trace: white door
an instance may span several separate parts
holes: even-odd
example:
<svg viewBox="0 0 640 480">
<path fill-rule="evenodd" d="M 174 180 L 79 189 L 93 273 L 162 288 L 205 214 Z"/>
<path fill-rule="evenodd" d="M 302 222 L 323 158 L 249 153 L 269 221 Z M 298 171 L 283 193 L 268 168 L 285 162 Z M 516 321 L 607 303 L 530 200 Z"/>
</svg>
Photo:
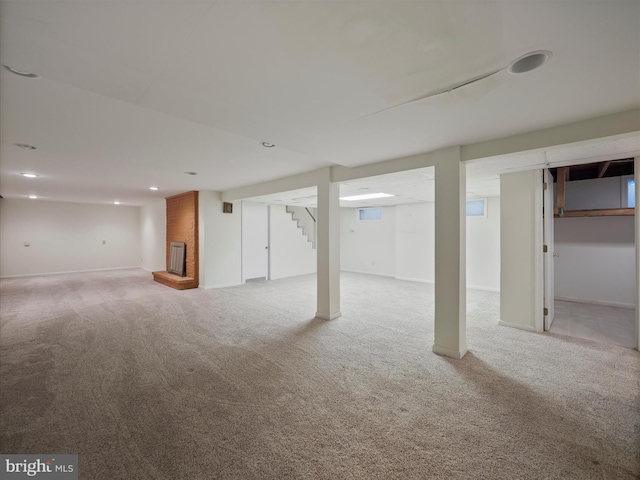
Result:
<svg viewBox="0 0 640 480">
<path fill-rule="evenodd" d="M 549 169 L 544 169 L 544 183 L 546 186 L 543 195 L 543 243 L 545 247 L 543 251 L 544 265 L 544 306 L 546 315 L 544 317 L 544 330 L 548 332 L 554 319 L 554 236 L 554 200 L 553 177 Z"/>
<path fill-rule="evenodd" d="M 266 280 L 269 276 L 269 252 L 268 248 L 269 228 L 269 207 L 264 205 L 253 204 L 242 202 L 242 273 L 243 283 L 248 281 L 257 280 Z"/>
</svg>

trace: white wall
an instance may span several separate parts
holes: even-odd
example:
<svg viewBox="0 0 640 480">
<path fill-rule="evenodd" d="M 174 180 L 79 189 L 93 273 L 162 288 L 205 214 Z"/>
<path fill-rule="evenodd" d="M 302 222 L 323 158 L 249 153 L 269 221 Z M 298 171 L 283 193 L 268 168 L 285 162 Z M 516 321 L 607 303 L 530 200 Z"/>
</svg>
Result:
<svg viewBox="0 0 640 480">
<path fill-rule="evenodd" d="M 141 250 L 141 264 L 144 269 L 151 271 L 163 271 L 167 269 L 166 262 L 166 200 L 161 199 L 140 207 L 140 228 Z"/>
<path fill-rule="evenodd" d="M 559 254 L 555 261 L 555 298 L 557 299 L 633 308 L 635 304 L 636 287 L 635 272 L 635 217 L 582 217 L 578 218 L 555 218 L 555 252 Z"/>
<path fill-rule="evenodd" d="M 434 233 L 435 210 L 433 202 L 401 205 L 383 208 L 383 221 L 356 221 L 356 209 L 342 209 L 341 218 L 341 250 L 343 270 L 391 275 L 399 279 L 432 283 L 435 279 L 435 256 Z M 466 223 L 467 235 L 467 283 L 469 287 L 496 291 L 500 290 L 500 197 L 487 198 L 487 217 L 467 217 Z"/>
<path fill-rule="evenodd" d="M 395 276 L 396 252 L 396 222 L 395 207 L 383 207 L 382 220 L 357 221 L 357 209 L 351 208 L 341 208 L 340 244 L 341 262 L 341 270 L 391 276 Z"/>
<path fill-rule="evenodd" d="M 433 283 L 435 279 L 435 262 L 434 225 L 435 217 L 434 202 L 416 204 L 400 205 L 396 206 L 396 277 L 403 280 L 422 281 Z"/>
<path fill-rule="evenodd" d="M 1 199 L 0 204 L 0 276 L 9 276 L 116 268 L 137 267 L 141 265 L 140 233 L 140 207 L 86 204 L 32 200 Z M 29 243 L 29 247 L 24 246 L 25 241 Z"/>
<path fill-rule="evenodd" d="M 466 257 L 467 261 L 467 287 L 497 291 L 500 291 L 500 197 L 488 197 L 487 202 L 487 217 L 467 217 L 466 225 L 467 229 Z"/>
<path fill-rule="evenodd" d="M 565 210 L 571 210 L 602 209 L 621 208 L 625 207 L 622 201 L 622 177 L 609 177 L 605 178 L 570 181 L 565 183 Z M 557 186 L 556 182 L 553 186 Z"/>
<path fill-rule="evenodd" d="M 216 288 L 241 284 L 241 202 L 235 202 L 233 206 L 233 214 L 223 213 L 221 193 L 212 191 L 199 191 L 199 231 L 200 243 L 199 254 L 200 258 L 199 269 L 199 279 L 200 287 L 207 288 Z"/>
<path fill-rule="evenodd" d="M 537 170 L 501 175 L 500 216 L 501 274 L 501 293 L 500 324 L 533 331 L 542 331 L 543 316 L 542 311 L 543 296 L 542 261 L 542 172 Z"/>
<path fill-rule="evenodd" d="M 272 205 L 270 209 L 269 245 L 270 257 L 270 279 L 276 279 L 312 273 L 316 272 L 317 252 L 302 231 L 292 219 L 291 214 L 286 212 L 286 206 Z"/>
</svg>

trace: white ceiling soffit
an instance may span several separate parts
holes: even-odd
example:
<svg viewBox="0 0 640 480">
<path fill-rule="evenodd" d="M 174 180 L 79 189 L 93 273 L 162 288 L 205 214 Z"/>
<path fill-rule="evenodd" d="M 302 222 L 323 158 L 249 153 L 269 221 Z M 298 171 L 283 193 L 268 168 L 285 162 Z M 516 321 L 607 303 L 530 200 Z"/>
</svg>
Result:
<svg viewBox="0 0 640 480">
<path fill-rule="evenodd" d="M 125 203 L 139 204 L 186 190 L 226 190 L 334 165 L 356 166 L 456 145 L 467 145 L 640 107 L 640 3 L 636 1 L 544 2 L 477 1 L 417 2 L 388 1 L 294 2 L 160 1 L 0 0 L 0 52 L 3 64 L 42 76 L 37 80 L 24 79 L 2 70 L 0 81 L 0 192 L 6 197 L 27 195 L 33 187 L 52 200 L 104 202 L 118 195 Z M 544 67 L 524 75 L 512 75 L 503 70 L 518 56 L 536 50 L 551 50 L 554 56 Z M 501 69 L 500 73 L 451 92 L 396 108 L 389 108 Z M 24 183 L 17 173 L 33 168 L 43 175 L 37 182 Z M 14 147 L 15 142 L 36 145 L 37 151 L 27 152 Z M 261 146 L 263 140 L 277 145 L 271 150 Z M 159 192 L 149 192 L 148 185 L 160 185 Z M 185 176 L 184 171 L 198 172 L 197 176 Z"/>
<path fill-rule="evenodd" d="M 578 162 L 584 164 L 640 156 L 640 135 L 635 134 L 597 142 L 589 142 L 548 150 L 546 154 L 549 164 L 554 167 L 573 165 Z"/>
<path fill-rule="evenodd" d="M 546 168 L 599 162 L 603 161 L 640 156 L 640 134 L 634 133 L 596 141 L 583 142 L 545 149 L 467 161 L 466 166 L 467 178 L 479 178 L 494 177 L 500 174 L 540 168 Z"/>
</svg>

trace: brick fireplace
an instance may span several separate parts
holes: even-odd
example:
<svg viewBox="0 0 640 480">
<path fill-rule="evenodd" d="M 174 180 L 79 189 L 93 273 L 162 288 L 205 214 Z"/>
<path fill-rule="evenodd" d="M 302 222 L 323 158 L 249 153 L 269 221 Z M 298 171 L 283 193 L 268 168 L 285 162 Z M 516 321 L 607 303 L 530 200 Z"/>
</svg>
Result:
<svg viewBox="0 0 640 480">
<path fill-rule="evenodd" d="M 199 263 L 198 240 L 199 235 L 198 228 L 198 191 L 191 191 L 166 198 L 166 263 L 167 271 L 153 272 L 154 280 L 168 286 L 179 290 L 197 288 L 199 283 Z M 186 250 L 185 264 L 186 268 L 186 277 L 169 273 L 171 242 L 184 242 Z"/>
</svg>

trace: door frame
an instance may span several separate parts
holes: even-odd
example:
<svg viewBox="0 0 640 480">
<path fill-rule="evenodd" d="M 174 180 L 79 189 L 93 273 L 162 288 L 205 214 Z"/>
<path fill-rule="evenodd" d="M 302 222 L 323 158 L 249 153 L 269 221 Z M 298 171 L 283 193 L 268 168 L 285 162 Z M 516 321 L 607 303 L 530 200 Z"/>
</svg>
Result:
<svg viewBox="0 0 640 480">
<path fill-rule="evenodd" d="M 543 276 L 544 280 L 543 295 L 543 309 L 547 309 L 543 311 L 543 327 L 544 331 L 549 331 L 555 317 L 554 298 L 555 300 L 554 277 L 554 214 L 555 212 L 554 207 L 553 176 L 548 168 L 543 170 L 543 246 Z"/>
</svg>

